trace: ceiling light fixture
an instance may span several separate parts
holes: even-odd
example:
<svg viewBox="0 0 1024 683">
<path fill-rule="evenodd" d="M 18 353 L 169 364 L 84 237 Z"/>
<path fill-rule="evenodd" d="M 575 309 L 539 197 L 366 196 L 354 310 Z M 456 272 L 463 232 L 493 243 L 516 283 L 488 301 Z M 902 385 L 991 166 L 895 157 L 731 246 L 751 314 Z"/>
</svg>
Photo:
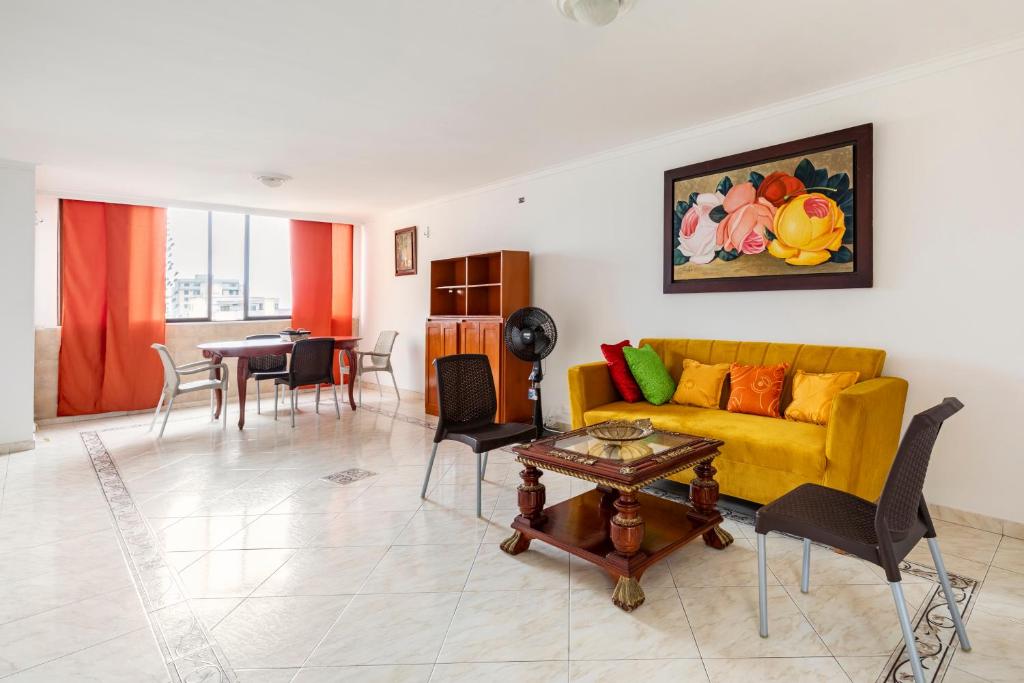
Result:
<svg viewBox="0 0 1024 683">
<path fill-rule="evenodd" d="M 568 18 L 590 26 L 605 26 L 627 12 L 634 4 L 636 0 L 554 0 L 556 6 L 562 14 Z"/>
<path fill-rule="evenodd" d="M 286 182 L 292 179 L 290 176 L 278 173 L 257 173 L 253 175 L 257 180 L 267 187 L 272 188 L 276 188 L 281 186 Z"/>
</svg>

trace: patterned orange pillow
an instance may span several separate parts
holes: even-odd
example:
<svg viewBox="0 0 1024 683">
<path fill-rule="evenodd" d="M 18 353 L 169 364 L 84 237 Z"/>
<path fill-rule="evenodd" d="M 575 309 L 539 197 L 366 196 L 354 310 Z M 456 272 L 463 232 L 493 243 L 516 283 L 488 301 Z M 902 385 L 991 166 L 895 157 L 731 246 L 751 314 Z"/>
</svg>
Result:
<svg viewBox="0 0 1024 683">
<path fill-rule="evenodd" d="M 730 370 L 731 389 L 727 407 L 727 411 L 780 418 L 780 402 L 786 370 L 789 366 L 788 362 L 770 366 L 747 366 L 733 363 Z"/>
</svg>

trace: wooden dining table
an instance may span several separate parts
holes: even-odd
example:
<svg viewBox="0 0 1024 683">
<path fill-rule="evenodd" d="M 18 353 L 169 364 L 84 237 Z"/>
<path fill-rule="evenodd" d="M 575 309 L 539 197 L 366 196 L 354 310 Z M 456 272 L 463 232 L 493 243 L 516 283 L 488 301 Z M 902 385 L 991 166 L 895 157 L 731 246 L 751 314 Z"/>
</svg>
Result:
<svg viewBox="0 0 1024 683">
<path fill-rule="evenodd" d="M 291 352 L 294 345 L 292 341 L 269 339 L 252 339 L 202 343 L 198 345 L 204 357 L 212 359 L 218 363 L 224 358 L 237 358 L 237 387 L 239 414 L 238 428 L 243 429 L 245 422 L 245 407 L 247 380 L 249 376 L 249 358 L 260 356 L 287 354 Z M 347 366 L 351 369 L 356 367 L 355 349 L 362 337 L 346 336 L 333 336 L 335 348 L 340 350 L 345 354 Z M 352 410 L 356 410 L 352 377 L 351 373 L 348 385 L 348 398 Z M 219 418 L 223 402 L 222 390 L 216 390 L 216 407 L 215 416 Z M 221 373 L 217 370 L 218 379 Z"/>
</svg>

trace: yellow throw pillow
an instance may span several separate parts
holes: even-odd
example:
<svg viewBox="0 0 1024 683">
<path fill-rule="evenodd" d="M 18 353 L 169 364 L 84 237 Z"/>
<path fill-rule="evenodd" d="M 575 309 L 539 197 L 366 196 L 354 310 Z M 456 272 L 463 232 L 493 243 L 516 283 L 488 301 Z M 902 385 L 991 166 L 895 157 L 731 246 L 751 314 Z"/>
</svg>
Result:
<svg viewBox="0 0 1024 683">
<path fill-rule="evenodd" d="M 839 392 L 855 384 L 859 377 L 859 372 L 852 371 L 816 374 L 797 370 L 794 374 L 792 384 L 792 401 L 785 411 L 785 418 L 789 420 L 827 425 L 834 399 Z"/>
<path fill-rule="evenodd" d="M 693 405 L 708 408 L 719 408 L 722 388 L 730 370 L 730 364 L 726 363 L 718 364 L 703 364 L 695 360 L 685 359 L 683 363 L 683 371 L 672 399 L 673 404 Z"/>
</svg>

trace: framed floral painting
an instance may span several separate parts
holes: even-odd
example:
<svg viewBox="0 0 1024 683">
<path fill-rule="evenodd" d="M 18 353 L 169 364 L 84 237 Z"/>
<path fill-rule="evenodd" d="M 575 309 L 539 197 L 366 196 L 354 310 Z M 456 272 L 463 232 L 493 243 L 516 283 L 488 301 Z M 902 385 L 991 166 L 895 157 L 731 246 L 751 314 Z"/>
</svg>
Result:
<svg viewBox="0 0 1024 683">
<path fill-rule="evenodd" d="M 675 169 L 665 171 L 664 258 L 664 293 L 872 287 L 871 187 L 872 183 L 872 125 L 864 125 Z"/>
</svg>

